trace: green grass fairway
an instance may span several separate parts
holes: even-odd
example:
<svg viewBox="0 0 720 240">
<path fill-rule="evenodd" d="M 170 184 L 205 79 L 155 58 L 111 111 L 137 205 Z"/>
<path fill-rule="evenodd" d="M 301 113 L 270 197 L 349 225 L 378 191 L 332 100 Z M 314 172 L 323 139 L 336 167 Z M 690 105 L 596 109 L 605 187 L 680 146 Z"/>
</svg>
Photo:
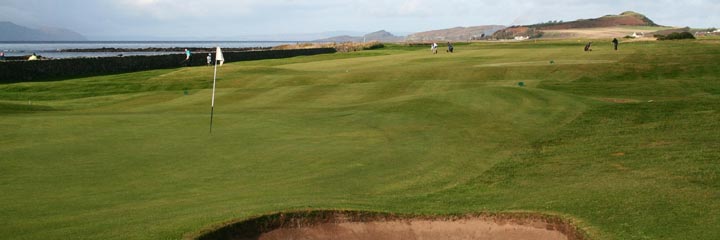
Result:
<svg viewBox="0 0 720 240">
<path fill-rule="evenodd" d="M 479 43 L 456 46 L 457 53 L 432 55 L 429 48 L 392 46 L 379 50 L 225 64 L 220 68 L 213 135 L 208 133 L 213 68 L 199 67 L 151 71 L 59 81 L 0 85 L 0 239 L 177 239 L 206 227 L 229 220 L 278 211 L 310 209 L 349 209 L 421 214 L 453 214 L 471 212 L 535 212 L 559 215 L 573 220 L 594 239 L 720 239 L 720 39 L 688 41 L 642 42 L 620 44 L 620 51 L 612 51 L 610 42 L 595 42 L 593 52 L 583 52 L 584 41 L 548 41 L 513 43 Z"/>
</svg>

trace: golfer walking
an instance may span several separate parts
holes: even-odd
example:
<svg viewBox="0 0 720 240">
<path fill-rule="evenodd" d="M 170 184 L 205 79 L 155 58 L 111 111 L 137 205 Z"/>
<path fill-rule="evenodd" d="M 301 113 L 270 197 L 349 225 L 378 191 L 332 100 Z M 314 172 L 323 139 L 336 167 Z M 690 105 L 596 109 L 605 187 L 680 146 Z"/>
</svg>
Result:
<svg viewBox="0 0 720 240">
<path fill-rule="evenodd" d="M 190 66 L 190 62 L 191 54 L 190 50 L 186 49 L 185 50 L 186 57 L 185 62 L 186 66 Z"/>
<path fill-rule="evenodd" d="M 616 51 L 618 50 L 618 46 L 619 42 L 617 39 L 618 38 L 614 38 L 612 41 L 614 48 L 615 52 Z"/>
</svg>

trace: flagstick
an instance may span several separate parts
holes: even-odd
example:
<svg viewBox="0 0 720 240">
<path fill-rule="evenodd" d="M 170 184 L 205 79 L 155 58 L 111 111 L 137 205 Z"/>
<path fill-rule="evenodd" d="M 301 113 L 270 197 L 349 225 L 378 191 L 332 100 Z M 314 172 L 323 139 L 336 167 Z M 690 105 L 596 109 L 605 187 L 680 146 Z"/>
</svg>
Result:
<svg viewBox="0 0 720 240">
<path fill-rule="evenodd" d="M 212 134 L 213 119 L 214 109 L 214 102 L 216 85 L 217 67 L 217 60 L 216 58 L 214 70 L 213 87 L 212 95 L 211 108 L 210 128 L 210 134 Z"/>
</svg>

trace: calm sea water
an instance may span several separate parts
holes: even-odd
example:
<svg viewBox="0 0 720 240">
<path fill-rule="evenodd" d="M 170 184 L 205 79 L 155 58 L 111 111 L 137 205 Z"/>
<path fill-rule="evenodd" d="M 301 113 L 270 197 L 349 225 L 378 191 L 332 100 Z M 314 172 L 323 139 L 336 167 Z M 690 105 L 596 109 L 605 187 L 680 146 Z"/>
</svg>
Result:
<svg viewBox="0 0 720 240">
<path fill-rule="evenodd" d="M 84 49 L 107 48 L 171 48 L 176 47 L 183 48 L 187 47 L 208 48 L 216 47 L 227 48 L 270 47 L 287 44 L 294 44 L 298 42 L 262 41 L 102 41 L 100 42 L 0 42 L 0 51 L 4 51 L 6 56 L 26 56 L 35 53 L 44 57 L 55 58 L 90 57 L 116 56 L 120 54 L 124 56 L 143 55 L 151 55 L 174 54 L 171 52 L 59 52 L 63 49 Z"/>
</svg>

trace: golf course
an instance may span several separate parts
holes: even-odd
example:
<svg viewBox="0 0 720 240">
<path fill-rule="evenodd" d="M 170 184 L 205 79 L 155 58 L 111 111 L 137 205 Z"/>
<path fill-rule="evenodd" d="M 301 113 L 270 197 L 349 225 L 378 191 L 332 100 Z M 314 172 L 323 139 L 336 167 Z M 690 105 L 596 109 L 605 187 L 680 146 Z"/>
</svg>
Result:
<svg viewBox="0 0 720 240">
<path fill-rule="evenodd" d="M 720 239 L 720 38 L 695 40 L 620 42 L 619 51 L 613 51 L 610 41 L 595 40 L 591 53 L 582 51 L 587 40 L 558 40 L 458 43 L 454 53 L 431 54 L 430 47 L 387 44 L 381 49 L 267 60 L 232 62 L 218 68 L 213 127 L 210 134 L 210 109 L 213 79 L 213 67 L 190 67 L 47 81 L 0 84 L 0 235 L 0 239 L 179 239 L 196 237 L 201 230 L 263 214 L 312 210 L 345 210 L 433 216 L 516 213 L 555 216 L 569 221 L 591 239 Z"/>
</svg>

